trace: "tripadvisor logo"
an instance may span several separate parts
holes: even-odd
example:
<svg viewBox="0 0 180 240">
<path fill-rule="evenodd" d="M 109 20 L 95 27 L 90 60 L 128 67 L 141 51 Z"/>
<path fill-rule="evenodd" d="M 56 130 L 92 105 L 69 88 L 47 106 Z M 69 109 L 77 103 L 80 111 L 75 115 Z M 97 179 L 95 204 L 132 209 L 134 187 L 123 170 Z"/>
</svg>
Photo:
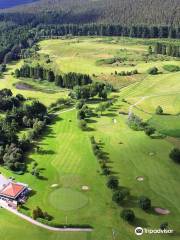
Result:
<svg viewBox="0 0 180 240">
<path fill-rule="evenodd" d="M 139 236 L 143 234 L 144 231 L 143 228 L 139 227 L 138 226 L 135 230 L 135 234 Z"/>
<path fill-rule="evenodd" d="M 135 228 L 135 234 L 139 236 L 142 235 L 144 234 L 142 233 L 149 234 L 170 234 L 174 232 L 172 229 L 163 229 L 165 230 L 159 229 L 148 229 L 144 228 L 144 229 L 140 227 L 136 227 L 138 228 Z"/>
</svg>

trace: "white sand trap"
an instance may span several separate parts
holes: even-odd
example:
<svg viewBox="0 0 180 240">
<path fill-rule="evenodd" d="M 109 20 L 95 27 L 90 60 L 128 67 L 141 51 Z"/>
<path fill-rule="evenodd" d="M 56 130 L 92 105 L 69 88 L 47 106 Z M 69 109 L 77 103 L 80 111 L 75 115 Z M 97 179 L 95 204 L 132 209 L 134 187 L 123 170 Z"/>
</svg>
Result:
<svg viewBox="0 0 180 240">
<path fill-rule="evenodd" d="M 52 184 L 51 187 L 54 188 L 60 186 L 57 184 Z"/>
<path fill-rule="evenodd" d="M 89 187 L 87 186 L 82 186 L 81 190 L 82 189 L 84 191 L 88 191 L 89 189 Z"/>
<path fill-rule="evenodd" d="M 167 215 L 171 213 L 170 212 L 168 209 L 158 208 L 156 208 L 154 209 L 156 213 L 163 215 Z"/>
<path fill-rule="evenodd" d="M 151 152 L 150 151 L 149 156 L 154 156 L 155 154 L 155 152 Z"/>
<path fill-rule="evenodd" d="M 117 120 L 115 119 L 113 120 L 116 125 L 117 121 Z"/>
<path fill-rule="evenodd" d="M 143 176 L 139 176 L 135 179 L 140 182 L 143 181 L 144 181 L 144 177 Z"/>
</svg>

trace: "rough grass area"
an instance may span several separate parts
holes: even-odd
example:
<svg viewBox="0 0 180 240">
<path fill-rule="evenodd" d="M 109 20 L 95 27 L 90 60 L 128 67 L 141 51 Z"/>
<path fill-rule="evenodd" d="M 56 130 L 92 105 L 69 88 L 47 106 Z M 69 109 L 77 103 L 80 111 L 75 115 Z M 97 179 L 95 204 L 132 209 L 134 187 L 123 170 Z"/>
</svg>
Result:
<svg viewBox="0 0 180 240">
<path fill-rule="evenodd" d="M 40 54 L 49 54 L 51 59 L 56 63 L 56 68 L 63 72 L 67 72 L 71 71 L 98 75 L 103 74 L 108 75 L 117 71 L 130 71 L 136 69 L 143 73 L 147 71 L 147 69 L 155 65 L 161 68 L 164 64 L 164 60 L 166 64 L 172 64 L 175 62 L 172 58 L 164 56 L 153 56 L 147 57 L 148 49 L 148 41 L 142 41 L 132 40 L 128 38 L 105 38 L 97 38 L 80 37 L 71 39 L 51 40 L 45 40 L 40 43 Z"/>
</svg>

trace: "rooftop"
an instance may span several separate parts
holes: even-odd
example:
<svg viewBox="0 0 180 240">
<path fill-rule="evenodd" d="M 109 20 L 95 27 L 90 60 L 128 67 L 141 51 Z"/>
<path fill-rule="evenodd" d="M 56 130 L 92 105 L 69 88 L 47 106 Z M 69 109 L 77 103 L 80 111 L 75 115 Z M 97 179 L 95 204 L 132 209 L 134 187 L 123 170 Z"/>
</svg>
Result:
<svg viewBox="0 0 180 240">
<path fill-rule="evenodd" d="M 25 186 L 12 182 L 10 182 L 0 191 L 0 195 L 5 197 L 9 197 L 14 199 L 24 190 Z"/>
</svg>

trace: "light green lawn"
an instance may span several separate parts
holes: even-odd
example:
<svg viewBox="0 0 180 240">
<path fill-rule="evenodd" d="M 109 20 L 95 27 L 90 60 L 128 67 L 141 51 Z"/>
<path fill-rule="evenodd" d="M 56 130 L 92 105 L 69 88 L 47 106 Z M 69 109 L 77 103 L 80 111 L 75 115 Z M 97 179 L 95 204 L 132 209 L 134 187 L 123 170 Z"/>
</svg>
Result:
<svg viewBox="0 0 180 240">
<path fill-rule="evenodd" d="M 110 74 L 115 72 L 115 70 L 119 72 L 122 71 L 130 71 L 136 69 L 141 73 L 146 72 L 148 68 L 153 67 L 154 65 L 161 69 L 164 64 L 173 64 L 176 62 L 174 60 L 170 60 L 164 62 L 160 60 L 155 62 L 151 62 L 146 63 L 142 61 L 142 55 L 147 53 L 148 46 L 143 43 L 139 43 L 131 41 L 128 41 L 128 39 L 120 38 L 92 38 L 78 37 L 80 38 L 69 39 L 45 40 L 40 42 L 40 54 L 48 54 L 53 61 L 56 65 L 56 70 L 59 66 L 59 70 L 63 72 L 67 72 L 71 71 L 76 72 L 92 74 Z M 132 67 L 128 64 L 127 66 L 122 63 L 118 66 L 110 64 L 111 65 L 97 65 L 95 61 L 102 59 L 106 59 L 116 57 L 128 57 L 130 55 L 131 62 L 135 62 L 136 66 Z"/>
<path fill-rule="evenodd" d="M 164 115 L 153 115 L 151 119 L 148 121 L 150 125 L 157 129 L 160 133 L 165 134 L 169 136 L 176 137 L 180 137 L 180 116 Z"/>
</svg>

